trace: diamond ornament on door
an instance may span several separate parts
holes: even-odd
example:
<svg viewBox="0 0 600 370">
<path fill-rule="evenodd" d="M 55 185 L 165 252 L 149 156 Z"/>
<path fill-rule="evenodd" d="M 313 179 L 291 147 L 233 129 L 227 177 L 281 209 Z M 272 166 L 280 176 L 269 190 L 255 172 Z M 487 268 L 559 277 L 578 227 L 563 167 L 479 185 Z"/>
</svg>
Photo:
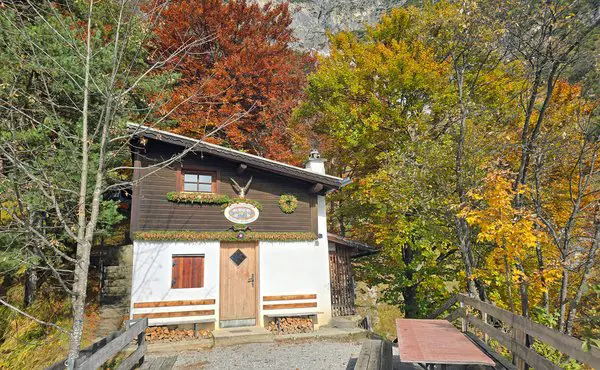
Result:
<svg viewBox="0 0 600 370">
<path fill-rule="evenodd" d="M 237 249 L 230 257 L 231 260 L 238 266 L 247 258 L 245 254 L 239 249 Z"/>
</svg>

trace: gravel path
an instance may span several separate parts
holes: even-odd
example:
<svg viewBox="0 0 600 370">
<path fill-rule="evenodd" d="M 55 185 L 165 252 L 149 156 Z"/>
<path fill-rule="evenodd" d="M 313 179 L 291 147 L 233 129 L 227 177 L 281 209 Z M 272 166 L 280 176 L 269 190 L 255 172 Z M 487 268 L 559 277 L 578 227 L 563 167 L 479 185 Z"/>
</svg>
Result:
<svg viewBox="0 0 600 370">
<path fill-rule="evenodd" d="M 260 343 L 218 348 L 210 350 L 195 352 L 180 353 L 174 369 L 221 369 L 225 370 L 234 369 L 241 369 L 322 370 L 346 370 L 350 361 L 352 370 L 356 358 L 359 354 L 362 342 L 358 341 L 345 342 L 323 341 L 313 341 L 297 343 Z"/>
</svg>

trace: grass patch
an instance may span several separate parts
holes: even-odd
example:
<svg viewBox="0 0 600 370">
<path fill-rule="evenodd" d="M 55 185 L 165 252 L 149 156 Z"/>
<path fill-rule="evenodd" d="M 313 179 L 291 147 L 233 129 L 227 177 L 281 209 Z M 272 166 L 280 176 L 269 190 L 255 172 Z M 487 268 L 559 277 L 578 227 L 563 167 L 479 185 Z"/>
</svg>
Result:
<svg viewBox="0 0 600 370">
<path fill-rule="evenodd" d="M 243 237 L 239 237 L 238 232 L 226 231 L 208 231 L 204 232 L 156 230 L 154 231 L 141 231 L 135 232 L 134 240 L 157 241 L 230 241 L 234 242 L 255 241 L 309 241 L 316 240 L 317 236 L 313 233 L 309 232 L 252 232 L 254 231 L 243 232 Z"/>
<path fill-rule="evenodd" d="M 65 358 L 68 350 L 69 337 L 55 328 L 39 324 L 20 314 L 2 305 L 0 309 L 0 369 L 43 369 Z M 71 303 L 69 298 L 61 294 L 51 287 L 44 284 L 38 289 L 38 299 L 31 305 L 24 310 L 19 304 L 23 299 L 23 285 L 16 284 L 7 289 L 6 300 L 39 319 L 56 324 L 69 331 L 71 327 Z M 95 337 L 95 332 L 99 319 L 96 305 L 92 304 L 87 307 L 86 312 L 82 345 L 84 347 L 90 345 Z"/>
</svg>

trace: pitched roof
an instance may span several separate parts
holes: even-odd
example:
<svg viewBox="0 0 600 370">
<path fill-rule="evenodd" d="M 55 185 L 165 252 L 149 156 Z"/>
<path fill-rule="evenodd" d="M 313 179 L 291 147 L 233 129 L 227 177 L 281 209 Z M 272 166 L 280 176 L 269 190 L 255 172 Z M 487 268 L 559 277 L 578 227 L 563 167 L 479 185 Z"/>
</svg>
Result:
<svg viewBox="0 0 600 370">
<path fill-rule="evenodd" d="M 336 244 L 352 248 L 355 248 L 358 252 L 353 257 L 358 257 L 373 254 L 378 252 L 377 248 L 366 244 L 348 239 L 340 235 L 332 233 L 328 233 L 328 241 L 332 242 Z"/>
<path fill-rule="evenodd" d="M 132 137 L 142 137 L 152 139 L 187 148 L 193 148 L 193 151 L 200 151 L 233 161 L 245 164 L 252 167 L 281 175 L 306 181 L 315 184 L 319 183 L 329 190 L 341 188 L 352 181 L 348 178 L 344 179 L 337 177 L 325 174 L 316 173 L 309 170 L 269 159 L 196 139 L 153 128 L 143 125 L 128 122 L 127 127 L 130 132 Z"/>
</svg>

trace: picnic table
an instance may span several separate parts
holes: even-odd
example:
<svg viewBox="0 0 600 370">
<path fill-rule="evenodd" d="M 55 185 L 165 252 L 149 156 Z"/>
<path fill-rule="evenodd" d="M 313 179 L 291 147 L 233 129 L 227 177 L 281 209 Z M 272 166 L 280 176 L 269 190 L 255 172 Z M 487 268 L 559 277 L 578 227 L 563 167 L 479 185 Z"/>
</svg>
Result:
<svg viewBox="0 0 600 370">
<path fill-rule="evenodd" d="M 444 369 L 446 365 L 481 365 L 494 367 L 496 363 L 484 353 L 460 331 L 449 322 L 445 320 L 413 319 L 397 319 L 396 323 L 400 361 L 404 363 L 420 364 L 425 367 L 439 365 Z"/>
</svg>

